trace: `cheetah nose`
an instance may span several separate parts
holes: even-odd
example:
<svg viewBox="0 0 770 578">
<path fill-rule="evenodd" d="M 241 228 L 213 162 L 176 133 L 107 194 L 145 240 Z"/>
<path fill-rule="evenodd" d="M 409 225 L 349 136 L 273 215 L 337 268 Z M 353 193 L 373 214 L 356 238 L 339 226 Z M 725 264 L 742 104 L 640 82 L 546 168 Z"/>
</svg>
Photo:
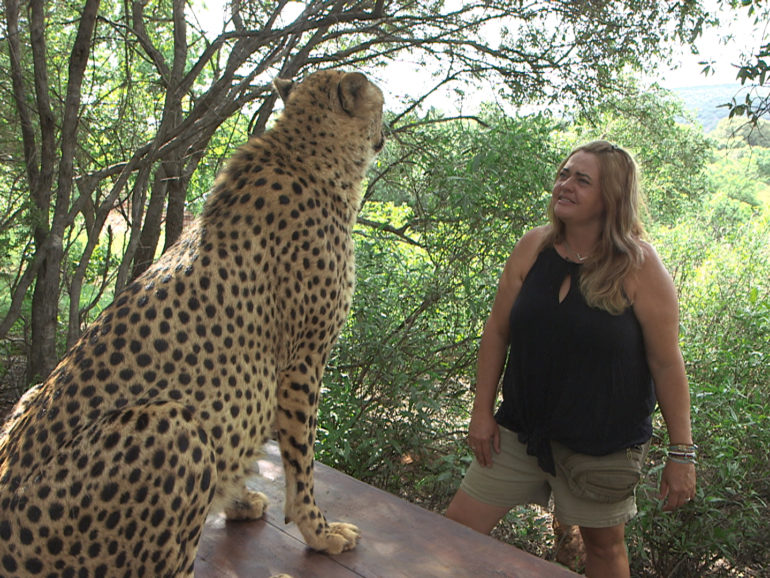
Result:
<svg viewBox="0 0 770 578">
<path fill-rule="evenodd" d="M 392 130 L 388 122 L 382 122 L 380 130 L 380 138 L 378 142 L 373 146 L 375 153 L 379 153 L 384 147 L 386 139 L 386 134 L 391 134 Z"/>
<path fill-rule="evenodd" d="M 381 133 L 380 139 L 374 146 L 374 151 L 378 153 L 384 148 L 385 139 L 384 134 L 385 133 Z"/>
</svg>

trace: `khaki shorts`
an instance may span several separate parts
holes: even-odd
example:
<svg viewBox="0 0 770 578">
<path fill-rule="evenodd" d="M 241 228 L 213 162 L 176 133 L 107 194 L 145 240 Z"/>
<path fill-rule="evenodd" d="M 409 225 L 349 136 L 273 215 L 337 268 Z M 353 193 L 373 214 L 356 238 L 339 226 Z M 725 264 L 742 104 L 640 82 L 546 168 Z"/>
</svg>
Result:
<svg viewBox="0 0 770 578">
<path fill-rule="evenodd" d="M 537 458 L 526 453 L 526 446 L 519 441 L 517 434 L 500 426 L 501 454 L 493 453 L 493 467 L 483 467 L 474 459 L 461 485 L 461 489 L 473 498 L 489 505 L 511 508 L 518 505 L 535 504 L 547 507 L 551 496 L 554 500 L 554 515 L 561 523 L 592 528 L 610 527 L 625 523 L 636 515 L 635 489 L 639 482 L 649 443 L 605 456 L 595 457 L 577 453 L 553 441 L 552 446 L 556 468 L 556 477 L 545 472 L 537 465 Z"/>
</svg>

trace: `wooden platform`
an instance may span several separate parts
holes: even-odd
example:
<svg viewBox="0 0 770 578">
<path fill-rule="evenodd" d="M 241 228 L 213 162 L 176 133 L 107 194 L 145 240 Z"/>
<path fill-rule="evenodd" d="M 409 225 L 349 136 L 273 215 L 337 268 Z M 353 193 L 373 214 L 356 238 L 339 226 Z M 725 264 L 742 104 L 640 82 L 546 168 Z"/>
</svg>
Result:
<svg viewBox="0 0 770 578">
<path fill-rule="evenodd" d="M 504 543 L 479 533 L 321 464 L 316 464 L 315 481 L 315 497 L 330 521 L 344 521 L 356 524 L 363 535 L 354 550 L 335 556 L 316 553 L 306 547 L 295 525 L 285 525 L 283 519 L 283 473 L 277 446 L 270 443 L 266 448 L 267 456 L 259 461 L 261 476 L 255 487 L 269 496 L 271 504 L 264 519 L 252 522 L 226 522 L 221 515 L 210 517 L 203 532 L 195 567 L 195 578 L 267 578 L 275 574 L 286 573 L 296 578 L 314 578 L 381 577 L 386 578 L 471 577 L 567 577 L 576 575 L 565 568 L 540 559 Z"/>
</svg>

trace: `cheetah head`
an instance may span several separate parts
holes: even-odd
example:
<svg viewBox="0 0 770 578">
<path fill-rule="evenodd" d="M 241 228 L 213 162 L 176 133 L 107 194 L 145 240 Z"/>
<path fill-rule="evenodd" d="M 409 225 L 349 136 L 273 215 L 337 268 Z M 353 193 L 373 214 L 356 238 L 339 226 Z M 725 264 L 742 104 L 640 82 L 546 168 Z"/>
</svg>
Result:
<svg viewBox="0 0 770 578">
<path fill-rule="evenodd" d="M 370 149 L 369 153 L 372 159 L 383 147 L 385 141 L 382 120 L 384 99 L 381 90 L 367 79 L 366 75 L 356 72 L 344 72 L 336 70 L 323 70 L 312 73 L 301 82 L 277 78 L 273 84 L 285 105 L 284 116 L 306 115 L 309 109 L 319 108 L 334 118 L 336 130 L 341 131 L 335 136 L 340 139 L 351 138 L 345 131 L 355 131 L 355 137 L 363 136 Z"/>
</svg>

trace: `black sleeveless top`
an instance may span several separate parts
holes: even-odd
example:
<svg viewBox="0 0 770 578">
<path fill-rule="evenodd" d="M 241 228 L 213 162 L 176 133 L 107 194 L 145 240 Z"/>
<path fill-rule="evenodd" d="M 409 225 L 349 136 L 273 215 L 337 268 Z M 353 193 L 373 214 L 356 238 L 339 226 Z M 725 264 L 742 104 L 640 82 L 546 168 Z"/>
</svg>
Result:
<svg viewBox="0 0 770 578">
<path fill-rule="evenodd" d="M 516 432 L 530 455 L 536 456 L 543 471 L 556 475 L 549 441 L 558 441 L 574 451 L 591 455 L 604 455 L 646 442 L 652 436 L 651 415 L 656 402 L 650 371 L 647 363 L 641 327 L 630 306 L 619 316 L 588 306 L 578 286 L 580 266 L 561 257 L 552 246 L 540 253 L 524 281 L 510 314 L 510 349 L 503 380 L 503 400 L 496 415 L 498 424 Z M 559 290 L 566 276 L 571 277 L 569 292 L 559 303 Z"/>
</svg>

